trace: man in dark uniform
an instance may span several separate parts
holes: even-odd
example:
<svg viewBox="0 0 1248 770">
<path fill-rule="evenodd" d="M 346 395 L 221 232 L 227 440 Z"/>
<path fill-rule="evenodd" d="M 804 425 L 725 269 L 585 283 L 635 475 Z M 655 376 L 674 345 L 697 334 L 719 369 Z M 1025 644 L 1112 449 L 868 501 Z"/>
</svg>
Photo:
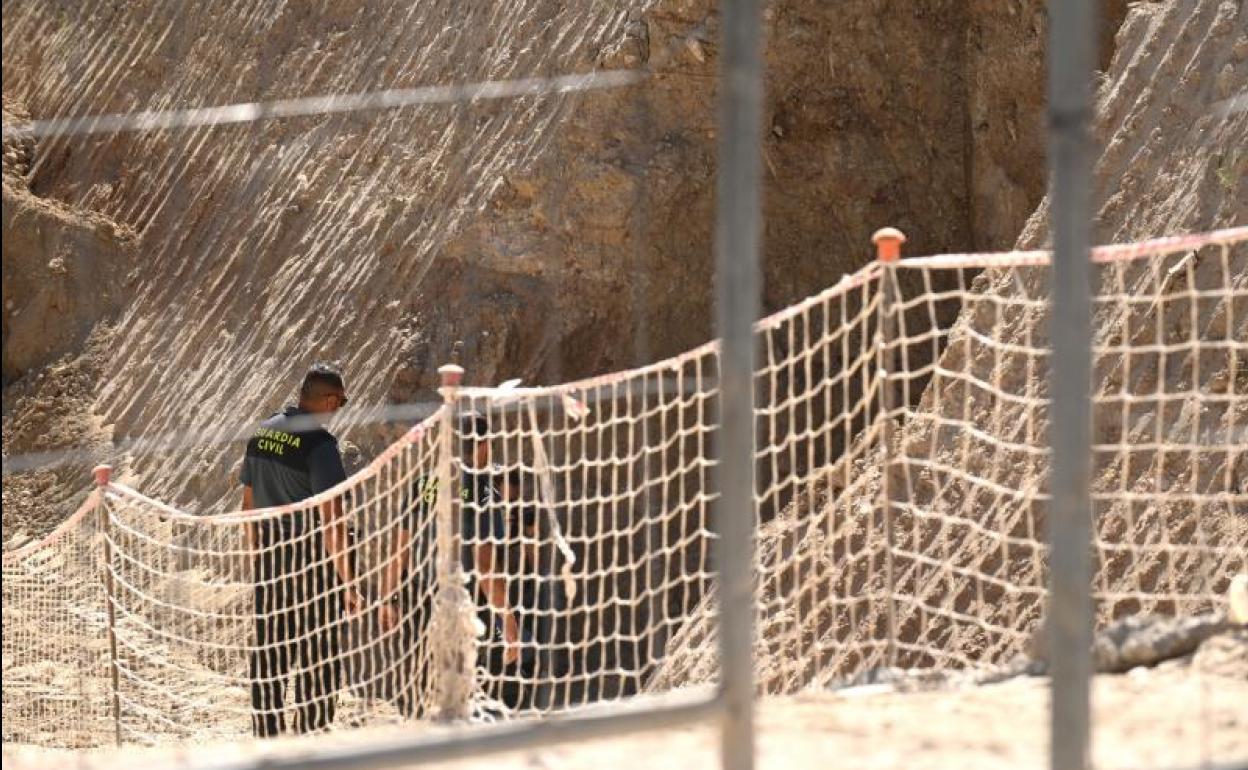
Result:
<svg viewBox="0 0 1248 770">
<path fill-rule="evenodd" d="M 550 707 L 553 694 L 553 677 L 563 672 L 555 659 L 554 638 L 556 614 L 561 608 L 561 592 L 554 577 L 554 552 L 546 546 L 550 534 L 543 529 L 535 477 L 516 466 L 501 477 L 498 483 L 504 508 L 509 536 L 504 548 L 510 604 L 518 616 L 520 635 L 524 643 L 521 664 L 515 672 L 519 694 L 513 707 L 543 709 Z"/>
<path fill-rule="evenodd" d="M 503 555 L 507 532 L 490 473 L 490 449 L 487 420 L 479 414 L 465 413 L 459 418 L 460 456 L 464 466 L 461 481 L 462 568 L 470 578 L 470 591 L 477 602 L 479 618 L 492 633 L 480 650 L 479 663 L 496 675 L 516 663 L 520 656 L 520 632 L 517 618 L 511 607 Z M 420 677 L 415 647 L 422 639 L 432 614 L 432 600 L 436 593 L 436 563 L 431 546 L 436 539 L 434 513 L 438 492 L 436 478 L 424 476 L 417 479 L 403 505 L 406 519 L 397 529 L 390 548 L 391 556 L 381 575 L 379 625 L 384 633 L 399 629 L 395 653 L 408 659 L 394 703 L 406 716 L 418 715 L 416 686 Z"/>
<path fill-rule="evenodd" d="M 352 615 L 362 607 L 362 598 L 356 593 L 348 551 L 347 528 L 339 498 L 315 506 L 245 524 L 246 543 L 253 560 L 256 647 L 250 658 L 253 733 L 260 738 L 284 733 L 285 684 L 292 668 L 298 669 L 294 689 L 295 731 L 302 733 L 325 728 L 332 722 L 340 676 L 338 630 L 343 610 Z M 240 475 L 244 510 L 295 504 L 334 487 L 346 478 L 336 439 L 321 423 L 348 402 L 340 373 L 319 363 L 307 372 L 300 388 L 298 406 L 288 407 L 264 421 L 248 443 Z"/>
</svg>

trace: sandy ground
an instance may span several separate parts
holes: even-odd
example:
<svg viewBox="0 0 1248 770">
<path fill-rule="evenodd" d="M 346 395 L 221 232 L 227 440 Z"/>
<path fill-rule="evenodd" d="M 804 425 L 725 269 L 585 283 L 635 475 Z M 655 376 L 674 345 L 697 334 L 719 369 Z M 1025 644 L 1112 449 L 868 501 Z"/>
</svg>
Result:
<svg viewBox="0 0 1248 770">
<path fill-rule="evenodd" d="M 834 766 L 841 768 L 1037 768 L 1046 767 L 1048 679 L 1018 678 L 1001 683 L 963 690 L 911 693 L 882 693 L 869 688 L 768 699 L 758 704 L 758 767 L 788 770 Z M 1094 692 L 1096 726 L 1093 755 L 1096 768 L 1148 768 L 1197 767 L 1205 763 L 1248 762 L 1248 677 L 1202 673 L 1176 662 L 1119 676 L 1098 676 Z M 640 761 L 651 770 L 715 767 L 718 755 L 717 731 L 708 725 L 466 760 L 441 765 L 466 770 L 593 768 L 633 768 Z M 136 749 L 79 754 L 10 746 L 4 748 L 5 768 L 52 768 L 195 767 L 194 761 L 226 762 L 247 757 L 297 756 L 317 747 L 365 745 L 374 740 L 395 737 L 394 727 L 384 730 L 366 730 L 265 744 L 237 743 L 178 748 Z"/>
</svg>

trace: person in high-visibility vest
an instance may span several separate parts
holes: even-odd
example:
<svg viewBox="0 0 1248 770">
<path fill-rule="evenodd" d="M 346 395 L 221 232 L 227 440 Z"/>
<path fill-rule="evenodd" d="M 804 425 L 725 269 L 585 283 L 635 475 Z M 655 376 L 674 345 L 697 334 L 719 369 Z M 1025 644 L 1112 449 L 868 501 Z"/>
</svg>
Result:
<svg viewBox="0 0 1248 770">
<path fill-rule="evenodd" d="M 550 707 L 555 694 L 554 681 L 566 671 L 566 662 L 555 644 L 556 625 L 566 601 L 554 566 L 557 556 L 549 527 L 543 525 L 549 515 L 538 498 L 538 483 L 533 474 L 516 465 L 499 478 L 498 485 L 508 528 L 508 539 L 505 548 L 510 605 L 517 614 L 523 646 L 520 664 L 516 673 L 518 691 L 513 706 L 544 709 Z"/>
<path fill-rule="evenodd" d="M 469 590 L 477 604 L 479 617 L 487 631 L 487 639 L 481 644 L 478 664 L 494 675 L 514 667 L 521 657 L 521 639 L 518 619 L 511 606 L 504 560 L 507 530 L 490 471 L 490 450 L 488 421 L 477 413 L 464 413 L 459 420 L 460 455 L 463 471 L 460 481 L 461 507 L 461 564 L 469 580 Z M 421 641 L 431 619 L 437 569 L 432 547 L 436 540 L 434 511 L 438 493 L 437 479 L 427 475 L 417 479 L 403 505 L 405 520 L 398 525 L 391 541 L 390 555 L 380 577 L 378 618 L 380 630 L 391 637 L 395 657 L 407 658 L 406 664 L 392 664 L 391 669 L 401 680 L 391 698 L 398 709 L 408 717 L 421 714 L 417 685 L 419 674 L 415 646 Z"/>
</svg>

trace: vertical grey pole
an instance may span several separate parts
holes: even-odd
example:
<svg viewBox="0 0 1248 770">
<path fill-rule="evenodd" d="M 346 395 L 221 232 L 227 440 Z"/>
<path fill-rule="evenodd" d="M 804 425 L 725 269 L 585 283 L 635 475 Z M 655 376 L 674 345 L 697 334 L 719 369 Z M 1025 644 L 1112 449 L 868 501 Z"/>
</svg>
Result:
<svg viewBox="0 0 1248 770">
<path fill-rule="evenodd" d="M 720 494 L 715 519 L 720 528 L 716 556 L 720 585 L 720 646 L 722 666 L 721 698 L 725 707 L 720 757 L 725 770 L 751 770 L 754 752 L 752 642 L 753 627 L 754 439 L 753 377 L 755 365 L 753 323 L 759 314 L 759 258 L 761 223 L 760 166 L 762 109 L 761 18 L 758 0 L 722 0 L 723 40 L 719 115 L 720 128 L 716 223 L 717 325 L 722 344 L 720 363 L 721 405 L 716 488 Z"/>
<path fill-rule="evenodd" d="M 1049 73 L 1049 112 L 1052 234 L 1054 246 L 1053 269 L 1051 406 L 1051 471 L 1049 628 L 1051 685 L 1050 760 L 1053 770 L 1083 770 L 1088 764 L 1090 741 L 1090 697 L 1092 621 L 1090 558 L 1091 515 L 1090 496 L 1091 442 L 1091 285 L 1093 274 L 1090 260 L 1091 172 L 1092 163 L 1090 126 L 1093 108 L 1092 83 L 1100 3 L 1095 0 L 1052 0 L 1050 4 Z"/>
<path fill-rule="evenodd" d="M 97 490 L 101 533 L 103 540 L 103 573 L 106 601 L 107 635 L 109 644 L 115 745 L 122 746 L 120 699 L 119 662 L 117 649 L 114 600 L 115 594 L 109 515 L 105 498 L 105 491 L 111 480 L 111 466 L 101 465 L 93 468 L 93 475 Z"/>
</svg>

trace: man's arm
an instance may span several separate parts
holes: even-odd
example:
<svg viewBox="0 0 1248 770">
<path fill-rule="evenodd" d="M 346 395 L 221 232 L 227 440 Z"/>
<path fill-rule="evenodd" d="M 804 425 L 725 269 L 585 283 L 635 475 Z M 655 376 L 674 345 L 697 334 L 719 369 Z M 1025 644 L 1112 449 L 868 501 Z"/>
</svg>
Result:
<svg viewBox="0 0 1248 770">
<path fill-rule="evenodd" d="M 408 494 L 403 496 L 401 506 L 401 518 L 397 521 L 387 540 L 388 559 L 381 571 L 378 588 L 380 595 L 379 620 L 382 630 L 389 630 L 398 624 L 400 613 L 396 600 L 408 566 L 412 564 L 412 552 L 415 534 L 428 519 L 437 500 L 437 482 L 428 477 L 420 477 L 411 487 Z M 414 575 L 407 575 L 409 580 L 414 579 Z"/>
<path fill-rule="evenodd" d="M 244 530 L 244 537 L 246 546 L 249 551 L 255 551 L 258 545 L 258 540 L 255 522 L 247 522 L 243 524 Z M 243 485 L 241 511 L 248 511 L 254 509 L 254 499 L 252 487 L 249 485 Z"/>
<path fill-rule="evenodd" d="M 252 484 L 253 480 L 252 475 L 251 458 L 246 453 L 243 458 L 239 472 L 239 480 L 243 489 L 241 510 L 248 511 L 255 508 Z M 255 551 L 258 546 L 258 532 L 255 522 L 247 522 L 243 525 L 244 533 L 244 541 L 248 551 Z"/>
<path fill-rule="evenodd" d="M 403 566 L 409 561 L 410 549 L 412 540 L 411 533 L 406 527 L 397 527 L 389 539 L 389 555 L 388 560 L 381 572 L 379 583 L 380 598 L 382 602 L 388 602 L 393 599 L 400 585 L 403 572 Z"/>
<path fill-rule="evenodd" d="M 397 624 L 399 613 L 394 604 L 402 578 L 404 565 L 408 563 L 412 540 L 411 533 L 406 527 L 397 527 L 389 539 L 389 557 L 381 572 L 379 583 L 380 602 L 379 621 L 383 630 L 388 630 Z"/>
<path fill-rule="evenodd" d="M 363 604 L 362 598 L 354 587 L 354 577 L 352 573 L 349 550 L 349 540 L 346 519 L 342 512 L 341 499 L 335 498 L 321 505 L 322 520 L 325 524 L 325 547 L 333 566 L 346 590 L 344 601 L 348 612 L 354 613 L 360 610 Z"/>
<path fill-rule="evenodd" d="M 494 571 L 495 548 L 489 543 L 479 543 L 474 548 L 474 563 L 479 574 L 478 587 L 489 606 L 503 616 L 505 651 L 504 659 L 506 663 L 515 662 L 519 656 L 519 628 L 514 614 L 509 607 L 506 576 Z"/>
<path fill-rule="evenodd" d="M 327 554 L 345 589 L 345 607 L 350 614 L 356 612 L 362 607 L 363 599 L 355 589 L 349 550 L 349 541 L 346 517 L 343 511 L 341 497 L 336 497 L 320 505 L 321 520 L 325 528 L 324 542 Z M 346 474 L 336 444 L 331 441 L 326 441 L 313 449 L 309 457 L 309 471 L 313 494 L 319 494 L 346 480 Z"/>
</svg>

